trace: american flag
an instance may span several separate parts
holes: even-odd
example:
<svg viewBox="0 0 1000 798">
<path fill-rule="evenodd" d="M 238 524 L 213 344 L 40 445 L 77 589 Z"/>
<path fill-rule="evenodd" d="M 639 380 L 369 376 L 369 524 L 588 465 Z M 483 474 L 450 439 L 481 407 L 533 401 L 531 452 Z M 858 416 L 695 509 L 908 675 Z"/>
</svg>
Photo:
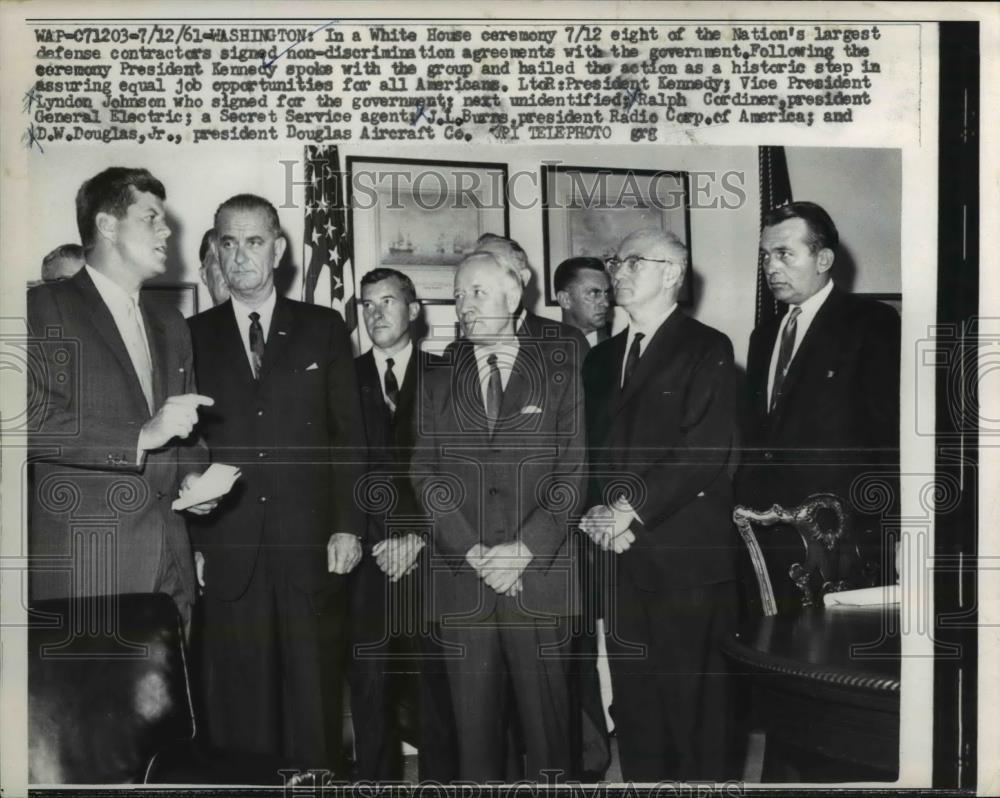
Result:
<svg viewBox="0 0 1000 798">
<path fill-rule="evenodd" d="M 759 152 L 760 206 L 761 223 L 767 213 L 792 201 L 792 192 L 784 148 L 780 146 L 760 146 Z M 756 299 L 755 325 L 760 325 L 781 314 L 784 307 L 773 296 L 766 279 L 763 268 L 763 255 L 758 250 L 757 257 L 758 261 Z"/>
<path fill-rule="evenodd" d="M 357 315 L 354 297 L 354 280 L 343 182 L 345 176 L 340 172 L 338 147 L 334 146 L 310 146 L 305 147 L 305 174 L 307 183 L 305 190 L 304 252 L 303 262 L 307 264 L 303 286 L 303 299 L 307 302 L 327 305 L 341 313 L 353 338 L 357 325 Z"/>
</svg>

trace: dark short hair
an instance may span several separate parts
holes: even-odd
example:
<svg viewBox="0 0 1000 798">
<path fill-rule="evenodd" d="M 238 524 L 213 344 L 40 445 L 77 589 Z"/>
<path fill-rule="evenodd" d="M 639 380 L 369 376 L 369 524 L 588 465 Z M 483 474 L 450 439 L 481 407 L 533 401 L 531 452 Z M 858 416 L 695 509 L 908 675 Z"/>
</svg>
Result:
<svg viewBox="0 0 1000 798">
<path fill-rule="evenodd" d="M 78 230 L 82 244 L 85 249 L 91 249 L 96 239 L 96 218 L 99 213 L 109 213 L 118 219 L 124 218 L 129 206 L 135 202 L 134 192 L 148 192 L 158 197 L 161 201 L 166 199 L 166 194 L 163 184 L 144 168 L 110 167 L 82 184 L 76 195 L 76 213 Z"/>
<path fill-rule="evenodd" d="M 249 193 L 242 193 L 229 198 L 219 205 L 214 216 L 214 229 L 217 230 L 220 216 L 224 211 L 251 211 L 262 210 L 267 215 L 272 234 L 276 236 L 281 234 L 280 222 L 276 208 L 265 198 Z"/>
<path fill-rule="evenodd" d="M 215 232 L 214 228 L 209 228 L 204 232 L 199 249 L 199 262 L 203 263 L 208 252 L 215 237 Z"/>
<path fill-rule="evenodd" d="M 762 228 L 772 227 L 785 221 L 793 219 L 801 219 L 806 223 L 808 230 L 808 242 L 810 251 L 814 253 L 821 249 L 826 248 L 836 252 L 839 242 L 839 234 L 833 221 L 827 212 L 819 205 L 808 201 L 790 202 L 766 213 L 763 219 Z"/>
<path fill-rule="evenodd" d="M 405 302 L 409 303 L 418 301 L 417 298 L 415 287 L 410 277 L 395 269 L 382 267 L 374 269 L 366 273 L 362 278 L 360 283 L 361 287 L 375 284 L 388 279 L 395 279 L 399 282 Z"/>
<path fill-rule="evenodd" d="M 554 278 L 554 288 L 556 292 L 567 290 L 579 277 L 580 273 L 587 270 L 597 271 L 603 274 L 605 270 L 605 264 L 598 258 L 587 256 L 577 256 L 565 260 L 559 264 L 555 271 Z"/>
</svg>

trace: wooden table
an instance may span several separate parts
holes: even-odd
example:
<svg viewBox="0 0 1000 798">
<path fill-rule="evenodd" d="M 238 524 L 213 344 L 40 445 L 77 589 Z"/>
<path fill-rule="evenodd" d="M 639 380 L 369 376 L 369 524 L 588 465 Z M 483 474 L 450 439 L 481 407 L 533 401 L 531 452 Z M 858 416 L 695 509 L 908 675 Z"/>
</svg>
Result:
<svg viewBox="0 0 1000 798">
<path fill-rule="evenodd" d="M 763 728 L 767 737 L 762 781 L 824 781 L 895 780 L 898 774 L 900 661 L 899 615 L 897 607 L 811 609 L 798 614 L 761 617 L 749 622 L 722 645 L 725 653 L 737 666 L 740 686 L 752 685 L 753 714 L 757 726 Z"/>
</svg>

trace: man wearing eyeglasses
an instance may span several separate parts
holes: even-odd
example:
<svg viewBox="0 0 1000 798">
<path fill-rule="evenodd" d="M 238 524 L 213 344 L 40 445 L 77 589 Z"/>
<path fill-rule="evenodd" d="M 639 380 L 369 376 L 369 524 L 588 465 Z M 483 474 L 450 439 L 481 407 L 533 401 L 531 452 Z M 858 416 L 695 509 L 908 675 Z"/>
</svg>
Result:
<svg viewBox="0 0 1000 798">
<path fill-rule="evenodd" d="M 617 564 L 609 587 L 608 642 L 622 773 L 627 781 L 722 780 L 733 776 L 728 759 L 729 687 L 717 641 L 734 626 L 737 607 L 735 550 L 730 518 L 733 502 L 727 464 L 733 445 L 734 415 L 733 349 L 727 336 L 685 315 L 676 305 L 688 264 L 686 247 L 675 235 L 651 228 L 630 234 L 606 263 L 618 305 L 628 314 L 628 328 L 590 351 L 583 370 L 592 474 L 591 501 L 580 527 L 602 548 L 615 553 Z"/>
</svg>

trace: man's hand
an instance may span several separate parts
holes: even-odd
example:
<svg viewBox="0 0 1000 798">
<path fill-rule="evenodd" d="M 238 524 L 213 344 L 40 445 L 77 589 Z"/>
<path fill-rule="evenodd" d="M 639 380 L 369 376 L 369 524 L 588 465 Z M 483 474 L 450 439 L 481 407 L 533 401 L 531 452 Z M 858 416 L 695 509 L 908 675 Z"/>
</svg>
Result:
<svg viewBox="0 0 1000 798">
<path fill-rule="evenodd" d="M 505 595 L 512 595 L 519 591 L 520 579 L 522 574 L 533 559 L 533 555 L 525 544 L 517 541 L 501 544 L 487 550 L 484 563 L 478 574 L 487 584 L 498 593 Z"/>
<path fill-rule="evenodd" d="M 160 448 L 173 438 L 185 439 L 190 434 L 198 420 L 198 406 L 214 406 L 213 398 L 197 394 L 184 394 L 169 397 L 152 418 L 144 424 L 140 431 L 138 443 L 139 449 L 148 451 Z"/>
<path fill-rule="evenodd" d="M 355 568 L 362 556 L 362 550 L 359 538 L 353 534 L 345 533 L 333 533 L 330 538 L 327 545 L 328 571 L 340 575 L 346 574 Z"/>
<path fill-rule="evenodd" d="M 220 498 L 211 499 L 196 505 L 186 508 L 186 511 L 196 515 L 205 515 L 211 512 L 219 505 Z M 201 474 L 196 474 L 192 472 L 186 475 L 182 481 L 180 488 L 179 494 L 182 498 L 186 491 L 191 489 L 200 478 Z"/>
<path fill-rule="evenodd" d="M 613 551 L 618 554 L 628 550 L 635 541 L 635 534 L 628 528 L 635 516 L 634 512 L 624 512 L 616 508 L 603 505 L 597 505 L 589 509 L 581 520 L 580 527 L 591 539 L 605 551 Z"/>
<path fill-rule="evenodd" d="M 476 544 L 466 553 L 466 560 L 470 566 L 476 571 L 478 575 L 482 576 L 481 572 L 486 562 L 486 555 L 488 550 L 481 544 Z"/>
<path fill-rule="evenodd" d="M 425 544 L 424 540 L 414 533 L 410 533 L 402 536 L 395 537 L 379 542 L 372 550 L 378 566 L 387 576 L 391 582 L 396 582 L 416 567 L 418 555 Z"/>
<path fill-rule="evenodd" d="M 202 593 L 205 586 L 205 558 L 202 552 L 198 551 L 194 551 L 194 559 L 197 582 L 199 586 L 199 593 Z"/>
</svg>

